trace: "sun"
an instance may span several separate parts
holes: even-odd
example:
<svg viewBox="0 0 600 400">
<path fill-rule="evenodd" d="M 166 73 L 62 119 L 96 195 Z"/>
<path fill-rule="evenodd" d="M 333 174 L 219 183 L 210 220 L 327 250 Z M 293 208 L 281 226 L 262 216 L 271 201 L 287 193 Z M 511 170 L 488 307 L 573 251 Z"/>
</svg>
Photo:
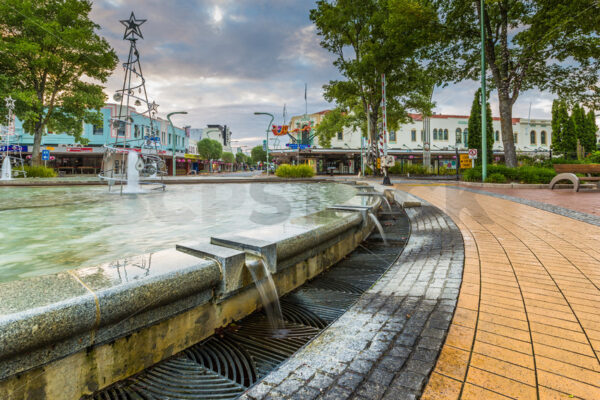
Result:
<svg viewBox="0 0 600 400">
<path fill-rule="evenodd" d="M 216 23 L 222 22 L 223 16 L 221 9 L 217 6 L 215 6 L 213 13 L 213 21 Z"/>
</svg>

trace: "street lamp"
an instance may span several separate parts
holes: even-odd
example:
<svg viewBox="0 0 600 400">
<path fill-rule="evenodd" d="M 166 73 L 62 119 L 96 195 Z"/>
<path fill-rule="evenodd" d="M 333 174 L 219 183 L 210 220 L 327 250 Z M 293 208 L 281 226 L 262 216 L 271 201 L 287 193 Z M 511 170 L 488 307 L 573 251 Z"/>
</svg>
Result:
<svg viewBox="0 0 600 400">
<path fill-rule="evenodd" d="M 273 114 L 264 112 L 254 112 L 254 115 L 266 115 L 271 117 L 271 119 L 267 128 L 266 133 L 266 159 L 267 167 L 266 172 L 267 170 L 267 177 L 269 173 L 269 141 L 268 143 L 269 138 L 268 137 L 271 126 L 274 119 L 274 118 Z"/>
<path fill-rule="evenodd" d="M 173 112 L 168 114 L 167 116 L 167 120 L 168 120 L 171 127 L 172 133 L 172 161 L 173 175 L 175 178 L 176 174 L 176 147 L 175 142 L 176 144 L 176 138 L 175 131 L 171 118 L 172 115 L 183 114 L 187 114 L 187 112 L 185 111 L 181 111 L 179 112 Z"/>
</svg>

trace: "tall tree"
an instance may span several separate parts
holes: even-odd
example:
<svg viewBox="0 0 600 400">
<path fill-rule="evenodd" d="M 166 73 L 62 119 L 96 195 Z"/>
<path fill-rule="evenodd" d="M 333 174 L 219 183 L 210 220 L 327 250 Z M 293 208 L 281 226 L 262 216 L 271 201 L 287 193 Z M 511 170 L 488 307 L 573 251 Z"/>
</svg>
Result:
<svg viewBox="0 0 600 400">
<path fill-rule="evenodd" d="M 584 149 L 584 151 L 588 152 L 595 149 L 595 136 L 589 140 L 590 138 L 587 134 L 587 120 L 585 111 L 583 107 L 576 103 L 573 108 L 571 117 L 573 124 L 576 139 Z"/>
<path fill-rule="evenodd" d="M 512 128 L 512 109 L 521 92 L 531 89 L 547 90 L 571 99 L 582 99 L 586 102 L 596 102 L 600 93 L 597 78 L 599 69 L 600 41 L 598 30 L 600 23 L 600 14 L 596 0 L 573 0 L 567 1 L 545 0 L 498 0 L 485 2 L 484 10 L 480 9 L 480 0 L 439 0 L 440 11 L 445 22 L 446 34 L 454 43 L 440 50 L 439 59 L 451 60 L 456 70 L 455 81 L 480 78 L 480 30 L 479 19 L 483 10 L 486 40 L 484 46 L 492 86 L 497 90 L 505 156 L 508 166 L 516 166 L 517 161 Z"/>
<path fill-rule="evenodd" d="M 222 146 L 219 141 L 208 138 L 205 138 L 197 143 L 198 153 L 203 159 L 211 161 L 212 160 L 217 160 L 221 157 L 222 153 Z"/>
<path fill-rule="evenodd" d="M 586 116 L 586 142 L 589 147 L 585 147 L 586 152 L 593 152 L 597 150 L 597 144 L 598 140 L 597 136 L 598 128 L 596 124 L 596 115 L 593 109 L 589 110 Z"/>
<path fill-rule="evenodd" d="M 482 133 L 481 110 L 481 91 L 479 88 L 475 93 L 468 124 L 468 148 L 478 149 L 479 155 L 476 161 L 477 166 L 482 163 Z M 489 102 L 486 101 L 487 109 L 486 124 L 487 159 L 489 163 L 493 158 L 493 146 L 494 142 L 493 131 L 493 119 Z"/>
<path fill-rule="evenodd" d="M 319 145 L 325 148 L 331 147 L 331 139 L 335 137 L 338 132 L 342 132 L 344 128 L 344 125 L 348 123 L 345 117 L 345 112 L 338 108 L 336 108 L 328 112 L 322 119 L 320 123 L 316 126 L 315 133 L 319 140 Z"/>
<path fill-rule="evenodd" d="M 577 141 L 575 127 L 573 120 L 569 115 L 567 105 L 564 100 L 554 100 L 552 108 L 552 149 L 557 153 L 561 154 L 567 158 L 571 158 L 575 156 L 577 149 Z"/>
<path fill-rule="evenodd" d="M 380 118 L 382 96 L 381 75 L 385 73 L 387 81 L 387 109 L 388 125 L 393 128 L 400 122 L 407 120 L 407 109 L 430 109 L 428 94 L 434 81 L 432 71 L 428 69 L 426 49 L 436 41 L 439 30 L 435 10 L 424 0 L 338 0 L 332 1 L 318 0 L 315 9 L 310 10 L 310 19 L 315 23 L 322 46 L 336 57 L 334 64 L 345 79 L 331 81 L 324 86 L 324 96 L 328 101 L 335 102 L 340 109 L 346 112 L 344 125 L 366 128 L 368 106 L 372 110 L 369 121 L 371 138 L 376 144 L 378 138 L 377 123 Z M 339 112 L 328 119 L 340 117 Z M 336 120 L 333 125 L 339 125 Z"/>
<path fill-rule="evenodd" d="M 226 163 L 234 163 L 235 161 L 235 157 L 233 153 L 229 152 L 223 152 L 221 156 L 222 161 Z"/>
<path fill-rule="evenodd" d="M 243 163 L 247 163 L 248 161 L 248 156 L 241 152 L 237 152 L 235 155 L 235 161 L 240 164 Z"/>
<path fill-rule="evenodd" d="M 0 31 L 2 35 L 0 42 L 0 69 L 7 78 L 6 86 L 11 95 L 16 99 L 16 114 L 24 123 L 24 130 L 34 136 L 32 159 L 34 165 L 41 164 L 40 145 L 46 129 L 71 135 L 78 141 L 82 142 L 83 122 L 101 125 L 103 120 L 100 110 L 104 105 L 106 98 L 100 83 L 104 83 L 115 67 L 118 60 L 116 54 L 106 40 L 95 32 L 100 27 L 88 18 L 93 4 L 88 0 L 1 0 L 0 5 Z"/>
</svg>

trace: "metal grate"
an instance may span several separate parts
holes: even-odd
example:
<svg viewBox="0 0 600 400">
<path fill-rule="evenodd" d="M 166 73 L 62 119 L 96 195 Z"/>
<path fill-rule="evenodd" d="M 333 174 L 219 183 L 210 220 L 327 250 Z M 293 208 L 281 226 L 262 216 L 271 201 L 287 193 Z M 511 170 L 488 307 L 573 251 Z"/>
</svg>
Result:
<svg viewBox="0 0 600 400">
<path fill-rule="evenodd" d="M 215 335 L 185 350 L 176 356 L 95 394 L 93 400 L 218 399 L 234 399 L 291 356 L 331 323 L 341 316 L 390 266 L 397 258 L 409 235 L 408 219 L 402 210 L 395 205 L 393 211 L 382 213 L 381 222 L 392 246 L 384 246 L 379 235 L 375 232 L 351 254 L 324 273 L 281 299 L 284 327 L 274 331 L 263 312 L 258 312 L 238 322 L 218 331 Z"/>
</svg>

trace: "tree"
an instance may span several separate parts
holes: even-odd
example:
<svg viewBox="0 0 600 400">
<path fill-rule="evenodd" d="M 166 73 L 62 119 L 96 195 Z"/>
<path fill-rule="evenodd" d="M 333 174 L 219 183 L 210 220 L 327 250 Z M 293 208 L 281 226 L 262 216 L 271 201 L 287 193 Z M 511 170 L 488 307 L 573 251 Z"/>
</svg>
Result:
<svg viewBox="0 0 600 400">
<path fill-rule="evenodd" d="M 564 100 L 554 100 L 552 107 L 552 149 L 557 153 L 562 154 L 567 158 L 573 157 L 576 153 L 577 149 L 577 142 L 575 126 L 572 119 L 569 115 L 567 105 Z"/>
<path fill-rule="evenodd" d="M 34 136 L 32 159 L 33 165 L 41 165 L 41 141 L 46 129 L 71 135 L 79 142 L 85 142 L 81 137 L 84 122 L 102 126 L 103 117 L 99 110 L 103 107 L 106 97 L 100 84 L 105 82 L 117 64 L 117 56 L 107 41 L 94 32 L 100 27 L 88 18 L 93 4 L 88 0 L 4 0 L 0 2 L 0 31 L 2 35 L 0 42 L 0 70 L 7 78 L 4 83 L 9 92 L 16 100 L 16 114 L 24 123 L 25 131 Z"/>
<path fill-rule="evenodd" d="M 241 152 L 237 152 L 235 155 L 235 159 L 238 164 L 244 163 L 248 163 L 248 156 Z"/>
<path fill-rule="evenodd" d="M 252 148 L 251 152 L 252 162 L 256 164 L 260 162 L 266 162 L 266 152 L 261 145 L 259 145 Z"/>
<path fill-rule="evenodd" d="M 200 142 L 197 143 L 198 152 L 201 157 L 206 160 L 212 161 L 213 160 L 217 160 L 221 157 L 222 153 L 222 144 L 218 141 L 207 138 L 203 138 Z"/>
<path fill-rule="evenodd" d="M 336 108 L 328 112 L 322 119 L 315 129 L 315 133 L 319 140 L 320 145 L 325 148 L 331 147 L 331 139 L 337 135 L 337 133 L 343 131 L 344 126 L 347 122 L 343 110 Z"/>
<path fill-rule="evenodd" d="M 482 163 L 482 133 L 481 110 L 481 91 L 479 88 L 475 94 L 468 123 L 468 148 L 478 149 L 479 156 L 476 160 L 476 164 L 479 165 Z M 493 131 L 493 119 L 489 102 L 486 101 L 487 109 L 486 124 L 487 159 L 489 163 L 493 158 L 493 146 L 494 142 Z"/>
<path fill-rule="evenodd" d="M 599 14 L 596 0 L 555 1 L 551 0 L 486 0 L 483 12 L 486 38 L 484 46 L 488 69 L 491 73 L 490 82 L 498 94 L 504 151 L 507 165 L 514 167 L 517 163 L 512 124 L 512 108 L 521 92 L 535 88 L 543 91 L 547 90 L 569 99 L 583 99 L 587 102 L 597 102 L 599 92 L 597 78 L 600 65 L 597 61 L 600 54 L 598 40 Z M 439 0 L 441 18 L 445 23 L 445 34 L 451 41 L 450 45 L 439 48 L 438 59 L 451 61 L 455 70 L 455 81 L 480 78 L 480 29 L 479 20 L 481 12 L 479 0 Z"/>
<path fill-rule="evenodd" d="M 598 128 L 596 124 L 596 116 L 594 110 L 589 110 L 586 116 L 586 142 L 589 147 L 585 147 L 586 152 L 593 152 L 597 150 L 597 138 L 596 133 L 597 135 Z"/>
<path fill-rule="evenodd" d="M 344 79 L 331 81 L 324 86 L 324 97 L 331 102 L 335 102 L 340 109 L 346 112 L 345 117 L 340 110 L 326 119 L 326 126 L 317 132 L 325 142 L 340 125 L 359 127 L 365 132 L 366 124 L 370 125 L 371 138 L 375 144 L 378 138 L 377 123 L 380 118 L 382 94 L 381 85 L 381 75 L 385 73 L 387 81 L 387 114 L 389 127 L 396 127 L 398 123 L 408 120 L 407 109 L 430 109 L 429 93 L 436 77 L 426 62 L 426 48 L 438 38 L 438 23 L 435 10 L 424 1 L 416 0 L 338 0 L 334 2 L 318 0 L 315 9 L 310 10 L 310 18 L 316 26 L 321 46 L 336 56 L 334 63 Z M 371 106 L 370 118 L 367 123 L 367 110 Z"/>
<path fill-rule="evenodd" d="M 235 157 L 233 153 L 229 152 L 223 152 L 221 158 L 223 162 L 228 163 L 234 163 L 235 161 Z"/>
</svg>

